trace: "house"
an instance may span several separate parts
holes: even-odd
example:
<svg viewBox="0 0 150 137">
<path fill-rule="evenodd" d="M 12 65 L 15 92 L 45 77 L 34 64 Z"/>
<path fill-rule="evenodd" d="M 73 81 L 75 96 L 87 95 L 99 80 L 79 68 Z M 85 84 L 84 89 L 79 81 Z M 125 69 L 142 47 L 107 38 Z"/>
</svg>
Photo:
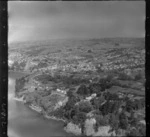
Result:
<svg viewBox="0 0 150 137">
<path fill-rule="evenodd" d="M 64 90 L 57 89 L 56 91 L 60 93 L 66 94 L 66 91 Z"/>
<path fill-rule="evenodd" d="M 91 96 L 87 97 L 86 96 L 86 100 L 90 101 L 92 98 Z"/>
<path fill-rule="evenodd" d="M 96 93 L 92 94 L 91 96 L 87 97 L 86 98 L 87 101 L 89 101 L 95 97 L 96 97 Z"/>
</svg>

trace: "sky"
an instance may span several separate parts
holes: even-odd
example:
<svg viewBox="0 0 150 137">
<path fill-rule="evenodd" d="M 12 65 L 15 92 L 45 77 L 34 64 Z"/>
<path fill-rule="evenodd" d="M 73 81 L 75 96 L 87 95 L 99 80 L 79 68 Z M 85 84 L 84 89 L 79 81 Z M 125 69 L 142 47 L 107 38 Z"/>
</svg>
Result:
<svg viewBox="0 0 150 137">
<path fill-rule="evenodd" d="M 9 43 L 13 42 L 24 41 L 55 39 L 70 38 L 95 38 L 118 37 L 145 37 L 145 2 L 143 1 L 99 1 L 69 1 L 25 1 L 8 1 L 8 12 L 9 16 L 8 21 L 9 25 L 8 38 Z"/>
</svg>

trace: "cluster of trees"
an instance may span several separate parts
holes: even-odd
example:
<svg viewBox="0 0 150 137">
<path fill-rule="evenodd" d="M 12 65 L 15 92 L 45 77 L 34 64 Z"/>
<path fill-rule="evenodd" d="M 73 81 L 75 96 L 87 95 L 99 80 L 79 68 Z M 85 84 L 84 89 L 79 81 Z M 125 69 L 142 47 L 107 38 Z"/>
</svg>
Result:
<svg viewBox="0 0 150 137">
<path fill-rule="evenodd" d="M 121 73 L 118 73 L 118 79 L 121 80 L 133 80 L 133 78 L 132 77 L 128 75 L 123 72 L 119 72 Z"/>
<path fill-rule="evenodd" d="M 18 79 L 16 79 L 16 83 L 15 88 L 16 93 L 21 91 L 22 88 L 23 90 L 23 88 L 25 84 L 25 83 L 29 80 L 25 78 L 27 77 L 22 77 Z"/>
<path fill-rule="evenodd" d="M 91 102 L 95 111 L 94 111 L 93 115 L 94 113 L 97 122 L 95 126 L 95 130 L 97 131 L 99 126 L 109 125 L 112 127 L 112 131 L 115 130 L 117 134 L 118 133 L 120 129 L 128 131 L 129 129 L 128 135 L 133 135 L 131 136 L 138 135 L 144 135 L 145 133 L 145 127 L 138 126 L 139 120 L 139 118 L 135 116 L 135 111 L 141 109 L 145 107 L 145 100 L 144 98 L 140 99 L 131 100 L 127 97 L 123 100 L 122 101 L 119 99 L 117 94 L 111 94 L 108 92 L 103 92 L 100 97 L 92 99 Z M 138 132 L 137 130 L 134 134 L 132 130 L 130 132 L 130 126 L 134 127 L 138 127 Z M 125 106 L 123 108 L 122 106 L 125 102 Z M 123 111 L 120 111 L 121 110 Z"/>
<path fill-rule="evenodd" d="M 39 68 L 43 68 L 48 66 L 49 65 L 45 62 L 39 62 L 37 66 Z"/>
<path fill-rule="evenodd" d="M 92 53 L 92 50 L 90 49 L 86 52 L 91 53 Z"/>
<path fill-rule="evenodd" d="M 96 98 L 94 98 L 90 101 L 93 106 L 94 109 L 99 109 L 101 105 L 105 100 L 105 98 L 102 94 L 100 97 Z"/>
<path fill-rule="evenodd" d="M 52 76 L 43 74 L 43 75 L 36 76 L 35 79 L 35 80 L 39 81 L 43 84 L 47 84 L 49 81 L 53 81 L 54 79 Z"/>
<path fill-rule="evenodd" d="M 137 81 L 141 79 L 142 79 L 142 73 L 139 72 L 139 73 L 135 75 L 134 80 Z"/>
<path fill-rule="evenodd" d="M 81 85 L 80 86 L 77 91 L 76 93 L 83 96 L 85 95 L 86 96 L 90 94 L 90 90 L 86 87 L 87 86 L 83 84 Z"/>
<path fill-rule="evenodd" d="M 106 101 L 104 104 L 99 107 L 99 109 L 103 115 L 107 115 L 109 113 L 113 113 L 117 112 L 120 105 L 120 102 L 119 101 L 115 101 L 111 102 L 112 101 Z"/>
<path fill-rule="evenodd" d="M 96 82 L 95 83 L 81 84 L 75 94 L 74 89 L 67 92 L 67 96 L 69 97 L 67 102 L 66 105 L 55 111 L 49 111 L 49 112 L 57 117 L 63 118 L 67 120 L 68 121 L 72 121 L 73 123 L 83 125 L 86 119 L 86 114 L 94 110 L 94 114 L 97 122 L 96 121 L 95 129 L 97 130 L 99 126 L 111 125 L 112 129 L 116 131 L 119 129 L 128 130 L 129 126 L 131 125 L 135 127 L 138 123 L 138 119 L 134 117 L 134 115 L 133 111 L 136 110 L 141 109 L 146 106 L 145 105 L 145 100 L 143 99 L 130 100 L 129 98 L 125 98 L 121 101 L 117 93 L 111 93 L 106 91 L 106 89 L 113 87 L 112 86 L 117 84 L 112 75 L 109 75 L 108 77 L 102 78 Z M 45 80 L 53 80 L 55 81 L 60 80 L 68 84 L 79 84 L 81 79 L 77 80 L 72 76 L 63 76 L 59 75 L 55 77 L 51 77 L 46 75 L 42 77 L 39 77 Z M 80 100 L 82 99 L 86 96 L 93 94 L 93 93 L 97 93 L 97 97 L 93 98 L 90 102 Z M 144 129 L 139 128 L 137 135 L 138 134 L 144 134 Z M 121 113 L 119 110 L 119 107 L 120 109 L 123 102 L 125 105 L 124 110 L 123 108 Z M 132 135 L 133 131 L 131 131 L 127 134 Z M 127 116 L 126 112 L 131 114 L 131 116 Z M 42 96 L 49 94 L 45 92 L 46 93 Z M 44 108 L 46 107 L 45 105 Z"/>
<path fill-rule="evenodd" d="M 116 85 L 119 83 L 116 83 L 115 79 L 114 81 L 112 75 L 108 75 L 106 78 L 101 78 L 98 82 L 94 83 L 87 84 L 89 85 L 87 86 L 84 84 L 80 85 L 80 87 L 78 89 L 77 94 L 83 95 L 87 96 L 88 95 L 95 93 L 99 96 L 101 95 L 101 92 L 105 91 L 105 90 L 110 88 L 114 85 Z"/>
<path fill-rule="evenodd" d="M 125 108 L 127 112 L 132 112 L 132 110 L 136 110 L 141 109 L 145 107 L 145 99 L 143 98 L 139 99 L 131 100 L 130 99 L 126 100 L 126 107 Z"/>
<path fill-rule="evenodd" d="M 136 128 L 132 128 L 127 132 L 126 136 L 129 137 L 143 136 L 146 136 L 146 126 L 141 124 L 141 125 L 136 126 Z"/>
<path fill-rule="evenodd" d="M 114 84 L 115 86 L 115 81 L 113 80 L 113 76 L 111 75 L 109 75 L 105 78 L 103 78 L 99 80 L 100 88 L 101 86 L 101 91 L 106 91 L 104 90 L 111 88 Z"/>
<path fill-rule="evenodd" d="M 19 61 L 15 61 L 11 67 L 9 68 L 15 71 L 19 71 L 24 70 L 24 68 L 26 64 L 26 62 L 25 61 L 20 63 L 17 62 Z"/>
<path fill-rule="evenodd" d="M 79 78 L 74 78 L 73 76 L 67 77 L 64 76 L 60 79 L 64 81 L 62 82 L 66 85 L 78 85 L 82 83 L 88 83 L 88 80 Z"/>
<path fill-rule="evenodd" d="M 60 109 L 59 110 L 55 112 L 55 116 L 59 115 L 60 116 L 68 121 L 72 121 L 73 123 L 82 125 L 85 122 L 86 118 L 86 114 L 91 111 L 92 111 L 93 108 L 90 102 L 86 102 L 82 101 L 80 103 L 80 97 L 76 94 L 70 91 L 71 92 L 67 94 L 69 97 L 69 99 L 65 106 Z"/>
<path fill-rule="evenodd" d="M 76 78 L 74 74 L 67 76 L 69 75 L 63 75 L 59 74 L 59 71 L 58 73 L 53 76 L 53 77 L 49 75 L 45 75 L 39 76 L 39 78 L 38 79 L 43 82 L 46 83 L 46 81 L 52 81 L 56 83 L 63 82 L 63 84 L 67 86 L 68 84 L 68 86 L 73 85 L 77 85 L 86 83 L 90 82 L 86 79 L 84 79 L 77 77 Z"/>
</svg>

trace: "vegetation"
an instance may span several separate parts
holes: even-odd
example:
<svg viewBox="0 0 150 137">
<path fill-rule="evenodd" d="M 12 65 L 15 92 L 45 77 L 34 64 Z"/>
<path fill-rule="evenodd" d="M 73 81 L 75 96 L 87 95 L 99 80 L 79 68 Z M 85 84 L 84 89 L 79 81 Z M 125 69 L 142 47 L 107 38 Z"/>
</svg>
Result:
<svg viewBox="0 0 150 137">
<path fill-rule="evenodd" d="M 25 55 L 28 53 L 24 48 L 24 53 L 20 52 L 24 59 L 17 61 L 12 65 L 11 69 L 22 70 L 26 67 L 26 62 L 31 61 L 33 66 L 29 67 L 32 71 L 36 70 L 33 79 L 32 75 L 27 76 L 34 85 L 35 90 L 32 92 L 28 92 L 28 88 L 24 89 L 26 83 L 27 87 L 31 87 L 31 83 L 29 84 L 26 77 L 16 80 L 16 95 L 20 95 L 19 93 L 23 94 L 27 103 L 36 105 L 41 107 L 44 113 L 55 117 L 64 119 L 68 122 L 71 122 L 81 126 L 83 133 L 84 123 L 87 118 L 91 117 L 96 119 L 95 130 L 96 132 L 100 126 L 110 126 L 112 131 L 115 131 L 118 136 L 120 135 L 121 131 L 125 131 L 127 136 L 134 136 L 138 135 L 141 136 L 145 135 L 145 126 L 138 123 L 142 120 L 145 120 L 145 99 L 143 94 L 143 90 L 145 86 L 145 82 L 143 70 L 144 70 L 144 53 L 142 48 L 131 48 L 121 47 L 125 41 L 121 40 L 119 41 L 115 39 L 110 40 L 106 39 L 99 40 L 82 41 L 81 44 L 77 44 L 83 51 L 77 52 L 71 47 L 64 47 L 68 50 L 61 50 L 56 46 L 48 46 L 44 52 L 43 48 L 41 55 L 37 56 L 40 50 L 35 51 L 36 57 L 33 53 L 32 60 L 29 55 L 27 59 Z M 106 50 L 105 48 L 101 49 L 98 45 L 102 42 L 116 46 Z M 96 46 L 93 48 L 98 50 L 90 50 L 90 45 Z M 55 107 L 59 104 L 62 104 L 56 110 Z M 133 44 L 132 40 L 128 40 L 128 42 Z M 36 60 L 37 65 L 33 65 Z M 62 41 L 61 46 L 64 45 Z M 65 104 L 63 101 L 66 99 Z"/>
</svg>

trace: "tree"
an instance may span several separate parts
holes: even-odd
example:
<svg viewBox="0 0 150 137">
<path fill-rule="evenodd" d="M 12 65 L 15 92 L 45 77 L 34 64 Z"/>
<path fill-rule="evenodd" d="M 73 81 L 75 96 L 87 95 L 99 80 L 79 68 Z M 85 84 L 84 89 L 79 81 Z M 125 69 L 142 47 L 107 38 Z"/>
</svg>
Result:
<svg viewBox="0 0 150 137">
<path fill-rule="evenodd" d="M 104 90 L 112 87 L 113 85 L 113 76 L 111 75 L 109 75 L 105 78 L 103 78 L 99 80 L 100 88 L 101 86 L 101 91 L 105 91 Z"/>
<path fill-rule="evenodd" d="M 137 81 L 141 79 L 142 79 L 142 75 L 143 74 L 139 73 L 136 75 L 135 76 L 134 80 Z"/>
<path fill-rule="evenodd" d="M 111 115 L 110 113 L 110 117 L 109 122 L 112 128 L 112 132 L 114 129 L 117 133 L 119 126 L 119 119 L 118 115 L 116 115 L 112 113 Z"/>
<path fill-rule="evenodd" d="M 133 137 L 140 136 L 139 131 L 134 128 L 130 130 L 126 135 L 128 137 Z"/>
<path fill-rule="evenodd" d="M 86 101 L 87 102 L 81 102 L 79 105 L 79 111 L 87 113 L 91 111 L 93 109 L 91 103 Z"/>
<path fill-rule="evenodd" d="M 134 99 L 135 107 L 136 110 L 141 109 L 143 108 L 141 100 L 136 99 L 135 101 Z"/>
<path fill-rule="evenodd" d="M 97 83 L 93 83 L 89 85 L 90 94 L 96 93 L 97 94 L 101 92 L 101 88 L 100 84 Z"/>
<path fill-rule="evenodd" d="M 69 98 L 74 97 L 74 92 L 69 90 L 67 93 L 67 95 Z"/>
<path fill-rule="evenodd" d="M 127 129 L 128 125 L 128 121 L 127 117 L 123 111 L 119 116 L 119 127 L 122 129 Z"/>
<path fill-rule="evenodd" d="M 95 117 L 98 128 L 100 126 L 106 126 L 108 123 L 108 119 L 105 117 L 101 115 L 96 115 Z"/>
<path fill-rule="evenodd" d="M 92 53 L 92 50 L 89 50 L 86 52 L 91 53 Z"/>
<path fill-rule="evenodd" d="M 65 110 L 69 110 L 73 108 L 75 104 L 76 103 L 74 98 L 69 98 L 69 99 L 64 108 Z"/>
<path fill-rule="evenodd" d="M 110 109 L 110 113 L 116 113 L 120 107 L 119 101 L 114 101 L 112 104 L 111 108 Z"/>
<path fill-rule="evenodd" d="M 87 89 L 86 85 L 83 84 L 82 86 L 81 84 L 76 93 L 81 95 L 85 95 L 89 94 L 89 90 Z"/>
<path fill-rule="evenodd" d="M 144 125 L 140 125 L 139 129 L 138 129 L 141 136 L 146 136 L 146 126 Z"/>
<path fill-rule="evenodd" d="M 126 111 L 130 112 L 135 109 L 135 103 L 133 101 L 129 100 L 127 100 L 126 103 Z"/>
<path fill-rule="evenodd" d="M 95 109 L 99 109 L 101 105 L 105 100 L 104 96 L 102 96 L 98 98 L 93 98 L 91 101 L 92 104 Z"/>
<path fill-rule="evenodd" d="M 80 124 L 85 122 L 86 118 L 86 113 L 82 112 L 78 112 L 73 118 L 73 122 L 76 124 Z"/>
<path fill-rule="evenodd" d="M 100 109 L 95 109 L 97 110 L 94 110 L 93 114 L 96 115 L 102 115 L 101 111 L 98 110 Z"/>
<path fill-rule="evenodd" d="M 119 43 L 115 43 L 115 45 L 117 48 L 120 44 Z"/>
<path fill-rule="evenodd" d="M 121 72 L 120 74 L 119 72 L 118 79 L 121 80 L 132 80 L 132 77 L 128 75 L 123 72 Z"/>
</svg>

